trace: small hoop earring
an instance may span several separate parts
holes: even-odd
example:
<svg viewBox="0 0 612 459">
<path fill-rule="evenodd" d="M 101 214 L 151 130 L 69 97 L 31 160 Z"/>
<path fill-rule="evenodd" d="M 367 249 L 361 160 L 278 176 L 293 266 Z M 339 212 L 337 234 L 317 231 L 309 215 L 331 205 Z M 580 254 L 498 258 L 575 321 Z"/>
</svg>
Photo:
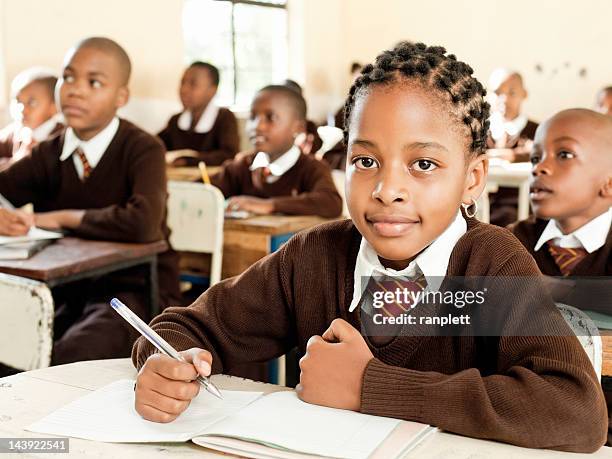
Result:
<svg viewBox="0 0 612 459">
<path fill-rule="evenodd" d="M 475 197 L 471 197 L 472 202 L 473 203 L 468 205 L 463 203 L 461 205 L 463 208 L 466 216 L 470 218 L 472 218 L 477 214 L 478 210 L 478 206 L 477 201 L 473 198 Z M 470 211 L 470 207 L 471 209 L 473 206 L 473 211 Z"/>
</svg>

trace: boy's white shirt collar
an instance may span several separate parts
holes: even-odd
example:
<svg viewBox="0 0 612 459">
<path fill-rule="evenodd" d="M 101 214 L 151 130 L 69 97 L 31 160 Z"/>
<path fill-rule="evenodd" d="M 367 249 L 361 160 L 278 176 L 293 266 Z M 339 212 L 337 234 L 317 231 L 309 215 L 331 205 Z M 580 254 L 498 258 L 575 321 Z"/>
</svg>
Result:
<svg viewBox="0 0 612 459">
<path fill-rule="evenodd" d="M 268 153 L 262 152 L 257 153 L 249 169 L 253 171 L 259 168 L 268 168 L 270 171 L 270 175 L 265 179 L 269 184 L 277 180 L 296 164 L 300 157 L 302 151 L 295 145 L 290 149 L 281 155 L 274 161 L 270 162 L 270 157 Z"/>
<path fill-rule="evenodd" d="M 194 128 L 195 133 L 206 133 L 211 130 L 217 118 L 220 107 L 216 104 L 214 100 L 211 100 L 206 107 L 203 112 Z M 177 123 L 179 129 L 186 131 L 190 130 L 192 119 L 192 113 L 188 110 L 184 110 L 179 116 Z"/>
<path fill-rule="evenodd" d="M 366 285 L 362 285 L 362 278 L 368 279 L 374 274 L 385 275 L 395 277 L 415 277 L 418 268 L 424 274 L 429 289 L 437 289 L 446 273 L 451 254 L 457 242 L 467 231 L 467 223 L 459 210 L 455 218 L 442 234 L 426 248 L 404 269 L 399 271 L 384 267 L 381 263 L 376 252 L 366 239 L 362 238 L 356 261 L 354 274 L 353 295 L 349 309 L 350 313 L 359 305 Z"/>
<path fill-rule="evenodd" d="M 505 132 L 510 137 L 518 136 L 526 126 L 528 122 L 527 116 L 521 114 L 511 121 L 506 121 L 501 113 L 495 111 L 490 118 L 490 126 L 491 136 L 496 140 L 501 138 Z"/>
<path fill-rule="evenodd" d="M 92 169 L 96 167 L 116 134 L 120 123 L 118 117 L 114 117 L 108 125 L 94 137 L 87 141 L 84 141 L 78 138 L 70 126 L 66 129 L 60 161 L 64 161 L 72 156 L 78 174 L 82 179 L 83 173 L 83 166 L 78 156 L 73 154 L 78 146 L 82 149 Z"/>
<path fill-rule="evenodd" d="M 583 248 L 589 253 L 593 253 L 604 245 L 608 236 L 612 222 L 612 208 L 595 218 L 573 232 L 567 235 L 563 234 L 557 223 L 553 218 L 549 221 L 537 242 L 533 251 L 537 251 L 547 242 L 553 239 L 553 244 L 559 247 L 566 248 Z"/>
</svg>

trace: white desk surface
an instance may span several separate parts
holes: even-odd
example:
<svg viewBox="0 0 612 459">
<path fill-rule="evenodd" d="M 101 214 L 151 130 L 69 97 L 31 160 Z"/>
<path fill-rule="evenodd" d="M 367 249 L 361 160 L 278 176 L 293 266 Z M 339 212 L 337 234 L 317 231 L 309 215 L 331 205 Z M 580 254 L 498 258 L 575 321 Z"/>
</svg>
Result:
<svg viewBox="0 0 612 459">
<path fill-rule="evenodd" d="M 24 431 L 23 428 L 82 395 L 119 379 L 135 378 L 136 372 L 129 359 L 118 359 L 84 362 L 32 371 L 0 379 L 0 437 L 35 438 L 43 435 Z M 437 432 L 407 454 L 406 458 L 435 459 L 449 458 L 456 459 L 482 459 L 494 457 L 507 459 L 538 458 L 612 458 L 612 448 L 603 447 L 595 454 L 583 455 L 543 450 L 526 449 L 494 442 L 473 439 L 447 433 Z M 70 453 L 66 455 L 56 455 L 52 457 L 79 457 L 128 458 L 133 459 L 159 457 L 194 457 L 201 458 L 220 457 L 220 455 L 191 443 L 173 444 L 158 443 L 152 444 L 110 444 L 70 438 Z M 213 376 L 215 383 L 222 389 L 270 391 L 282 390 L 281 387 L 227 376 Z M 47 459 L 50 454 L 8 455 L 6 457 L 36 457 Z"/>
</svg>

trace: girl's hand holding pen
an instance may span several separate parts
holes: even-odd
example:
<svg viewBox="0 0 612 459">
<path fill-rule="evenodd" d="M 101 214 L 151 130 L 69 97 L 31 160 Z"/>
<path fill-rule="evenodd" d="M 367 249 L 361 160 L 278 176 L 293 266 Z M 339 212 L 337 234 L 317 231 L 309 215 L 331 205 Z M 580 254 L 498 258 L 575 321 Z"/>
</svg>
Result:
<svg viewBox="0 0 612 459">
<path fill-rule="evenodd" d="M 211 373 L 212 363 L 212 356 L 209 352 L 199 348 L 192 348 L 179 353 L 187 362 L 182 362 L 157 352 L 150 356 L 140 370 L 136 381 L 135 394 L 135 409 L 144 419 L 155 422 L 168 423 L 177 418 L 189 405 L 192 399 L 198 395 L 201 385 L 196 379 L 199 376 L 209 377 Z"/>
</svg>

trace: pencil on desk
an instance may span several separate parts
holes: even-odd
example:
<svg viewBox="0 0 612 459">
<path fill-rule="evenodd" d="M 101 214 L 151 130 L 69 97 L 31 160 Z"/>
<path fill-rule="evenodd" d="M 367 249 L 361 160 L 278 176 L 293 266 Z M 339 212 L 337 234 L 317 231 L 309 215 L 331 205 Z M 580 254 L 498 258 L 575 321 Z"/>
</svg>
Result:
<svg viewBox="0 0 612 459">
<path fill-rule="evenodd" d="M 198 165 L 202 177 L 202 181 L 206 184 L 211 184 L 211 183 L 207 170 L 205 162 L 201 161 L 200 161 Z"/>
</svg>

